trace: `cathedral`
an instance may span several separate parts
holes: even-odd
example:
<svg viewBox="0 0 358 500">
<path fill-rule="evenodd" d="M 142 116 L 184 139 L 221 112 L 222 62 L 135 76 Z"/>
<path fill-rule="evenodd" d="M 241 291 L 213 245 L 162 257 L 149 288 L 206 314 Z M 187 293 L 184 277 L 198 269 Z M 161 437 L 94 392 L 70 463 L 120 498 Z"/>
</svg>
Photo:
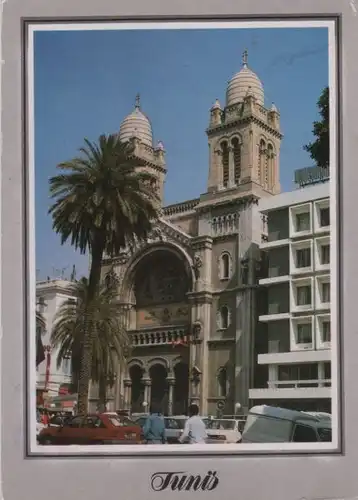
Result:
<svg viewBox="0 0 358 500">
<path fill-rule="evenodd" d="M 249 388 L 254 386 L 258 316 L 257 284 L 260 273 L 260 255 L 258 247 L 263 233 L 263 222 L 258 209 L 259 199 L 280 193 L 279 162 L 281 134 L 279 113 L 275 105 L 265 107 L 264 89 L 260 79 L 249 66 L 245 50 L 241 69 L 228 81 L 224 106 L 217 100 L 211 108 L 208 118 L 207 134 L 209 149 L 208 179 L 206 192 L 193 199 L 162 207 L 161 216 L 147 242 L 130 251 L 124 251 L 113 259 L 104 258 L 103 274 L 111 269 L 117 274 L 120 290 L 120 299 L 126 310 L 125 322 L 132 346 L 127 365 L 118 376 L 114 407 L 139 412 L 146 411 L 153 402 L 160 402 L 166 415 L 185 414 L 189 403 L 198 403 L 202 415 L 216 414 L 218 409 L 225 415 L 233 415 L 238 407 L 244 412 L 250 407 Z M 119 134 L 122 141 L 134 140 L 135 155 L 156 178 L 158 191 L 162 200 L 167 169 L 165 149 L 161 142 L 154 144 L 151 122 L 143 111 L 138 95 L 133 111 L 122 121 Z"/>
</svg>

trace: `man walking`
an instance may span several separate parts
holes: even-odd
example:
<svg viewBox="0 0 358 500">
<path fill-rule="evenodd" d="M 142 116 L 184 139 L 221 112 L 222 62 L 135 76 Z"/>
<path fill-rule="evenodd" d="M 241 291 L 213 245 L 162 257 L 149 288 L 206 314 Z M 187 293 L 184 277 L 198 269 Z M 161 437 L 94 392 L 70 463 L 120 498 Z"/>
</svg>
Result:
<svg viewBox="0 0 358 500">
<path fill-rule="evenodd" d="M 163 444 L 166 442 L 165 433 L 165 427 L 164 418 L 161 412 L 159 405 L 153 403 L 151 413 L 149 417 L 147 418 L 143 428 L 143 433 L 146 440 L 148 444 Z"/>
<path fill-rule="evenodd" d="M 199 415 L 199 407 L 195 404 L 191 404 L 189 407 L 189 418 L 186 422 L 183 433 L 179 439 L 180 442 L 183 443 L 187 441 L 191 444 L 202 444 L 206 443 L 207 437 L 206 427 L 203 421 Z"/>
</svg>

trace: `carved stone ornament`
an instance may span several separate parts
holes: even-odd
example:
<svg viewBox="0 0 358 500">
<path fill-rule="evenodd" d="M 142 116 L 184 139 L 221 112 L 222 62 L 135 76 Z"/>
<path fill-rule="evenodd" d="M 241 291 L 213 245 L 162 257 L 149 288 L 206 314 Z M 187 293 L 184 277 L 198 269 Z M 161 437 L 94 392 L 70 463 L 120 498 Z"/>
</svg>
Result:
<svg viewBox="0 0 358 500">
<path fill-rule="evenodd" d="M 200 278 L 200 270 L 203 264 L 203 262 L 200 256 L 199 255 L 195 255 L 194 257 L 193 264 L 193 269 L 196 281 L 197 280 Z"/>
</svg>

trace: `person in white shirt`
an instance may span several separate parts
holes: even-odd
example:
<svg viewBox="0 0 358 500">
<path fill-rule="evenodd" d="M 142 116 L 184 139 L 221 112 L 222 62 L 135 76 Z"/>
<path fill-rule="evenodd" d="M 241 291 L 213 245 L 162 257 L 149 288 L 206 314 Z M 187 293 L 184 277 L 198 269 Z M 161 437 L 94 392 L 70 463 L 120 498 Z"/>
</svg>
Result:
<svg viewBox="0 0 358 500">
<path fill-rule="evenodd" d="M 199 407 L 195 404 L 191 404 L 189 407 L 189 418 L 186 422 L 183 432 L 178 441 L 181 443 L 189 442 L 191 444 L 202 444 L 206 443 L 207 437 L 206 427 L 203 421 L 199 415 Z"/>
</svg>

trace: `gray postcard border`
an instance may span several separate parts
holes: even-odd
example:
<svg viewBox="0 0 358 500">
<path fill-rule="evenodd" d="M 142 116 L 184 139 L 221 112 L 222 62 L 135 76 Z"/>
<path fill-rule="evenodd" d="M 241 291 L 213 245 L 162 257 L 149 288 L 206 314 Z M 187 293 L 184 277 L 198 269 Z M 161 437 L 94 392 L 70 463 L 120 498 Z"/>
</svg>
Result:
<svg viewBox="0 0 358 500">
<path fill-rule="evenodd" d="M 102 0 L 98 2 L 94 0 L 49 1 L 45 0 L 7 0 L 3 7 L 2 27 L 2 87 L 1 202 L 1 279 L 2 285 L 1 308 L 2 335 L 1 342 L 1 404 L 2 428 L 1 451 L 1 496 L 7 500 L 16 500 L 33 496 L 38 500 L 61 500 L 65 495 L 71 500 L 85 497 L 92 500 L 108 495 L 132 500 L 157 498 L 160 493 L 154 490 L 151 483 L 153 476 L 160 471 L 182 471 L 203 477 L 211 470 L 216 470 L 220 481 L 214 492 L 230 500 L 241 497 L 245 500 L 271 499 L 280 500 L 357 500 L 358 480 L 356 471 L 358 460 L 358 435 L 357 420 L 358 404 L 356 374 L 358 370 L 357 284 L 358 280 L 358 233 L 356 229 L 358 178 L 357 160 L 358 120 L 358 102 L 356 95 L 358 84 L 358 8 L 356 0 L 303 0 L 295 3 L 284 0 L 241 0 L 207 0 L 195 3 L 190 0 Z M 54 457 L 48 460 L 26 459 L 24 418 L 24 398 L 23 331 L 25 323 L 23 304 L 24 288 L 23 207 L 21 122 L 21 73 L 20 18 L 37 19 L 42 16 L 72 19 L 84 14 L 98 18 L 105 13 L 107 18 L 120 16 L 135 17 L 150 14 L 172 15 L 178 12 L 192 18 L 199 15 L 210 16 L 260 12 L 266 18 L 265 12 L 277 18 L 284 12 L 297 16 L 303 11 L 313 14 L 304 14 L 307 20 L 324 11 L 329 16 L 338 12 L 342 14 L 342 45 L 340 53 L 342 75 L 341 116 L 344 128 L 339 131 L 343 156 L 340 208 L 344 210 L 345 223 L 340 225 L 341 246 L 344 262 L 343 273 L 340 277 L 341 297 L 345 309 L 339 312 L 345 328 L 341 345 L 343 351 L 344 392 L 340 393 L 344 426 L 344 455 L 313 455 L 288 457 L 280 455 L 222 457 L 219 461 L 211 457 L 153 457 L 150 461 L 140 456 L 122 460 L 114 460 L 109 456 L 97 461 L 72 456 L 70 460 Z M 210 492 L 181 491 L 188 498 L 205 495 Z M 167 499 L 177 497 L 180 492 L 169 490 L 162 492 Z"/>
<path fill-rule="evenodd" d="M 23 127 L 23 156 L 24 220 L 28 222 L 28 185 L 27 158 L 28 142 L 27 119 L 28 115 L 27 96 L 27 55 L 28 30 L 31 25 L 38 24 L 63 23 L 80 24 L 117 22 L 121 23 L 136 22 L 161 22 L 165 23 L 178 22 L 202 22 L 207 21 L 216 22 L 225 21 L 229 23 L 237 21 L 295 21 L 306 20 L 318 21 L 322 20 L 334 22 L 336 32 L 335 47 L 337 65 L 336 82 L 336 113 L 338 118 L 336 140 L 337 167 L 336 172 L 337 222 L 337 236 L 336 240 L 337 254 L 337 333 L 337 353 L 338 373 L 337 377 L 338 405 L 337 417 L 338 423 L 338 448 L 327 451 L 318 450 L 286 451 L 275 450 L 271 451 L 232 451 L 231 455 L 258 456 L 276 455 L 285 456 L 329 455 L 342 454 L 344 447 L 344 433 L 342 428 L 343 416 L 343 407 L 341 395 L 343 390 L 343 352 L 342 348 L 343 314 L 343 303 L 341 289 L 341 278 L 343 271 L 341 224 L 337 221 L 343 219 L 337 215 L 342 214 L 341 197 L 341 171 L 342 159 L 341 136 L 342 125 L 341 104 L 342 95 L 341 90 L 342 77 L 341 64 L 341 15 L 318 15 L 246 16 L 137 16 L 123 16 L 119 18 L 108 17 L 88 18 L 84 17 L 74 18 L 21 18 L 22 36 L 22 73 L 23 95 L 22 113 Z M 58 457 L 56 453 L 43 455 L 33 452 L 31 448 L 29 430 L 29 400 L 25 393 L 26 451 L 26 457 L 38 459 L 54 457 L 62 458 L 79 457 L 88 459 L 113 457 L 119 459 L 142 456 L 144 458 L 171 456 L 189 457 L 198 456 L 202 457 L 227 456 L 225 452 L 207 452 L 195 450 L 188 452 L 175 453 L 170 451 L 137 453 L 124 452 L 120 454 L 116 452 L 96 453 L 65 453 Z M 26 326 L 24 332 L 25 387 L 29 390 L 29 367 L 28 353 L 30 312 L 28 295 L 29 285 L 29 269 L 27 256 L 29 255 L 28 234 L 28 225 L 24 223 L 24 252 L 25 282 L 24 301 L 26 309 Z"/>
</svg>

